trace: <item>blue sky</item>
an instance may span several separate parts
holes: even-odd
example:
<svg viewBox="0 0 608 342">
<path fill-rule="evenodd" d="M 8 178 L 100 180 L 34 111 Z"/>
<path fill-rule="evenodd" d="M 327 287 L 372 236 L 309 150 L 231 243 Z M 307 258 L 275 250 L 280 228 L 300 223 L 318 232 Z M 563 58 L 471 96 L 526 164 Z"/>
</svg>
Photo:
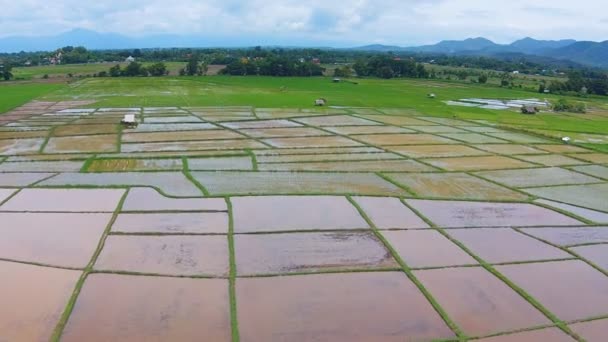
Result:
<svg viewBox="0 0 608 342">
<path fill-rule="evenodd" d="M 15 36 L 46 36 L 78 28 L 136 36 L 167 34 L 212 36 L 235 40 L 247 40 L 252 45 L 315 43 L 321 45 L 348 46 L 373 43 L 407 45 L 434 43 L 440 40 L 483 36 L 503 44 L 527 36 L 542 39 L 569 38 L 602 41 L 608 39 L 608 10 L 604 0 L 503 1 L 493 0 L 306 0 L 245 0 L 103 0 L 93 1 L 71 0 L 0 0 L 0 37 Z"/>
</svg>

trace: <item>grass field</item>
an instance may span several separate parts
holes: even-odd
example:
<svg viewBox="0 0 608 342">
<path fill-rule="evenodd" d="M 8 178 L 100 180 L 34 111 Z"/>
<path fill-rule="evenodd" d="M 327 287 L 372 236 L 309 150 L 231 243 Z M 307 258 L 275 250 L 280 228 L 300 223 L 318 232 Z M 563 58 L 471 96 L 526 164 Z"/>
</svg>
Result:
<svg viewBox="0 0 608 342">
<path fill-rule="evenodd" d="M 0 83 L 0 113 L 2 113 L 19 106 L 45 94 L 65 87 L 65 85 L 59 84 L 37 84 L 33 83 L 21 84 L 4 84 Z"/>
<path fill-rule="evenodd" d="M 330 78 L 287 78 L 214 76 L 210 77 L 117 78 L 88 78 L 66 85 L 16 85 L 4 86 L 5 91 L 0 94 L 0 107 L 4 111 L 39 96 L 43 99 L 55 101 L 68 100 L 97 100 L 93 106 L 115 107 L 166 106 L 250 106 L 260 108 L 302 108 L 311 107 L 315 99 L 321 97 L 326 98 L 331 106 L 390 108 L 405 108 L 427 115 L 479 120 L 525 130 L 537 134 L 555 137 L 577 134 L 605 135 L 608 130 L 608 105 L 606 100 L 601 98 L 583 98 L 590 110 L 588 114 L 541 113 L 535 116 L 524 116 L 515 111 L 502 111 L 474 108 L 449 106 L 442 101 L 472 97 L 500 99 L 521 99 L 538 97 L 538 94 L 517 89 L 506 89 L 491 85 L 468 84 L 459 82 L 428 80 L 399 80 L 359 79 L 356 84 L 346 82 L 333 83 Z M 592 135 L 588 143 L 599 145 L 605 144 Z M 559 97 L 552 95 L 542 97 L 552 101 Z M 429 92 L 437 95 L 435 99 L 428 99 Z M 581 98 L 572 98 L 574 102 Z"/>
<path fill-rule="evenodd" d="M 68 74 L 72 74 L 74 76 L 90 76 L 99 72 L 108 70 L 117 63 L 108 62 L 108 63 L 75 64 L 65 65 L 52 65 L 14 68 L 13 71 L 15 78 L 19 80 L 41 79 L 44 75 L 48 75 L 51 78 L 68 78 Z M 171 75 L 178 75 L 179 69 L 184 67 L 185 62 L 165 62 L 166 65 Z M 128 63 L 119 63 L 124 68 Z M 214 71 L 215 68 L 210 67 L 210 71 Z M 145 66 L 153 63 L 143 63 Z"/>
</svg>

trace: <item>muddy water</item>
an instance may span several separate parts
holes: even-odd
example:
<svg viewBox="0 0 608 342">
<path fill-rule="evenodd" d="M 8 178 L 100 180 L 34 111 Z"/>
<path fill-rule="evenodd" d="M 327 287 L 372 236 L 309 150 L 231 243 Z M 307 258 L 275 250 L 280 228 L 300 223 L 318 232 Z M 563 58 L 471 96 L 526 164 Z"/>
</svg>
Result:
<svg viewBox="0 0 608 342">
<path fill-rule="evenodd" d="M 418 131 L 426 133 L 471 133 L 467 131 L 462 129 L 450 126 L 408 126 L 408 128 Z"/>
<path fill-rule="evenodd" d="M 266 278 L 238 279 L 236 286 L 238 309 L 239 328 L 242 341 L 301 341 L 305 340 L 332 341 L 395 341 L 452 338 L 453 334 L 419 291 L 403 273 L 374 272 L 343 274 L 315 275 Z"/>
<path fill-rule="evenodd" d="M 203 140 L 226 139 L 238 139 L 245 138 L 245 136 L 236 133 L 228 130 L 202 130 L 200 131 L 190 131 L 168 132 L 138 133 L 127 133 L 122 136 L 122 141 L 129 143 L 136 143 L 174 141 Z"/>
<path fill-rule="evenodd" d="M 186 279 L 94 274 L 88 277 L 80 294 L 62 337 L 62 341 L 224 341 L 231 341 L 231 336 L 228 289 L 228 280 L 212 279 Z"/>
<path fill-rule="evenodd" d="M 548 199 L 584 207 L 591 209 L 608 212 L 608 201 L 605 200 L 608 198 L 608 183 L 604 183 L 600 184 L 576 185 L 566 186 L 546 187 L 540 188 L 526 189 L 525 191 L 531 194 Z"/>
<path fill-rule="evenodd" d="M 473 156 L 482 155 L 487 155 L 487 153 L 464 145 L 413 145 L 409 146 L 392 146 L 387 149 L 410 157 L 418 158 L 441 157 Z"/>
<path fill-rule="evenodd" d="M 534 165 L 529 163 L 502 156 L 481 156 L 479 157 L 467 157 L 451 158 L 427 159 L 427 162 L 435 166 L 451 171 L 462 171 L 485 170 L 512 169 L 519 168 L 534 167 Z"/>
<path fill-rule="evenodd" d="M 608 336 L 608 319 L 602 319 L 589 322 L 578 323 L 570 325 L 570 328 L 576 333 L 587 341 L 590 342 L 601 342 L 605 340 L 606 336 Z"/>
<path fill-rule="evenodd" d="M 599 245 L 585 246 L 571 248 L 571 250 L 575 252 L 584 258 L 588 260 L 607 271 L 608 271 L 608 243 L 603 245 Z"/>
<path fill-rule="evenodd" d="M 507 144 L 507 141 L 487 136 L 482 134 L 474 133 L 447 133 L 445 134 L 441 134 L 442 136 L 472 144 Z"/>
<path fill-rule="evenodd" d="M 148 214 L 120 214 L 112 227 L 112 231 L 116 232 L 139 233 L 196 233 L 200 234 L 211 233 L 228 233 L 228 213 L 150 213 Z"/>
<path fill-rule="evenodd" d="M 424 231 L 383 231 L 382 233 L 407 265 L 414 268 L 439 267 L 478 264 L 475 260 L 456 245 L 438 232 L 433 230 L 426 230 Z"/>
<path fill-rule="evenodd" d="M 49 177 L 53 175 L 52 173 L 0 173 L 0 186 L 9 186 L 16 187 L 14 186 L 24 187 Z"/>
<path fill-rule="evenodd" d="M 240 130 L 240 132 L 249 136 L 257 138 L 268 138 L 291 137 L 321 136 L 331 135 L 331 133 L 325 132 L 321 130 L 313 128 L 305 127 L 297 127 L 293 128 L 269 128 L 247 129 Z"/>
<path fill-rule="evenodd" d="M 447 313 L 464 331 L 468 336 L 476 336 L 528 328 L 551 323 L 546 317 L 499 279 L 481 267 L 474 268 L 450 268 L 433 270 L 417 271 L 416 275 L 424 285 L 434 296 Z"/>
<path fill-rule="evenodd" d="M 559 228 L 549 228 L 535 229 L 537 228 L 522 229 L 526 233 L 560 246 L 566 246 L 590 243 L 608 243 L 608 227 L 587 227 L 565 228 Z"/>
<path fill-rule="evenodd" d="M 590 152 L 590 150 L 570 145 L 558 145 L 544 144 L 542 145 L 536 145 L 535 147 L 543 150 L 546 151 L 554 153 L 576 153 L 580 152 L 581 153 Z"/>
<path fill-rule="evenodd" d="M 519 154 L 523 155 L 528 154 L 546 154 L 547 152 L 529 146 L 513 144 L 481 144 L 476 147 L 494 153 L 510 155 L 514 155 Z"/>
<path fill-rule="evenodd" d="M 309 125 L 322 127 L 327 126 L 345 126 L 368 125 L 381 125 L 376 122 L 355 117 L 347 115 L 338 115 L 334 116 L 313 117 L 309 118 L 299 118 L 294 120 Z"/>
<path fill-rule="evenodd" d="M 352 205 L 343 197 L 319 196 L 290 196 L 286 197 L 280 196 L 272 197 L 238 197 L 232 199 L 234 220 L 236 232 L 284 231 L 291 230 L 321 230 L 354 229 L 368 228 L 369 226 Z"/>
<path fill-rule="evenodd" d="M 364 117 L 368 118 L 372 120 L 379 121 L 388 124 L 399 126 L 407 126 L 438 125 L 432 122 L 421 120 L 415 118 L 403 116 L 381 115 L 365 115 Z"/>
<path fill-rule="evenodd" d="M 192 172 L 192 175 L 206 187 L 212 195 L 228 195 L 295 194 L 316 194 L 320 193 L 329 194 L 349 194 L 398 196 L 403 195 L 405 191 L 374 174 L 354 173 L 343 174 L 333 173 L 302 173 L 280 172 L 234 172 L 226 171 L 221 173 L 213 172 Z"/>
<path fill-rule="evenodd" d="M 557 166 L 574 165 L 578 165 L 587 164 L 587 162 L 581 161 L 576 159 L 561 155 L 553 154 L 549 154 L 547 155 L 520 156 L 518 158 L 531 162 L 540 164 L 548 166 Z"/>
<path fill-rule="evenodd" d="M 597 177 L 605 179 L 608 179 L 608 167 L 599 165 L 587 165 L 589 166 L 584 166 L 572 167 L 572 169 L 581 172 Z"/>
<path fill-rule="evenodd" d="M 534 169 L 510 170 L 505 170 L 481 172 L 475 174 L 483 177 L 509 186 L 516 187 L 550 186 L 557 185 L 582 184 L 600 182 L 598 179 L 565 169 L 557 168 L 538 168 Z"/>
<path fill-rule="evenodd" d="M 608 277 L 581 261 L 563 261 L 561 262 L 550 262 L 531 264 L 497 266 L 497 270 L 502 273 L 536 299 L 559 318 L 568 321 L 577 320 L 599 316 L 604 316 L 608 314 Z"/>
<path fill-rule="evenodd" d="M 187 198 L 183 199 L 166 197 L 162 195 L 155 190 L 150 188 L 132 188 L 127 196 L 122 209 L 124 211 L 167 211 L 171 210 L 178 211 L 201 211 L 205 210 L 214 211 L 218 211 L 227 210 L 227 206 L 224 199 L 203 199 Z"/>
<path fill-rule="evenodd" d="M 449 234 L 469 248 L 474 253 L 489 263 L 499 263 L 541 260 L 573 258 L 570 254 L 511 229 L 500 229 L 492 228 L 490 229 L 460 229 L 450 230 Z"/>
<path fill-rule="evenodd" d="M 303 162 L 339 161 L 356 160 L 383 160 L 404 159 L 400 156 L 392 153 L 346 153 L 342 154 L 308 154 L 286 155 L 261 155 L 257 157 L 258 163 L 280 163 Z"/>
<path fill-rule="evenodd" d="M 412 211 L 403 204 L 399 199 L 395 198 L 367 197 L 354 197 L 354 199 L 368 216 L 377 228 L 381 229 L 404 228 L 425 228 L 430 227 Z"/>
<path fill-rule="evenodd" d="M 244 157 L 234 157 L 202 158 L 188 158 L 188 165 L 190 170 L 217 170 L 253 170 L 253 166 L 251 157 L 248 156 Z"/>
<path fill-rule="evenodd" d="M 0 203 L 2 202 L 11 196 L 16 190 L 14 189 L 0 189 Z"/>
<path fill-rule="evenodd" d="M 111 214 L 95 214 L 19 213 L 0 213 L 0 221 L 3 225 L 0 229 L 0 257 L 6 259 L 47 264 L 64 267 L 84 268 L 90 260 L 95 250 L 103 232 L 111 218 Z"/>
<path fill-rule="evenodd" d="M 297 148 L 320 147 L 340 147 L 359 146 L 363 144 L 346 138 L 338 136 L 330 136 L 326 137 L 307 137 L 285 138 L 280 138 L 266 139 L 263 141 L 275 147 L 282 148 Z"/>
<path fill-rule="evenodd" d="M 529 135 L 519 133 L 507 132 L 502 133 L 485 133 L 488 135 L 502 139 L 518 143 L 546 143 L 550 141 L 544 139 Z"/>
<path fill-rule="evenodd" d="M 429 134 L 387 134 L 383 135 L 360 135 L 356 137 L 359 140 L 369 144 L 381 146 L 406 145 L 438 144 L 446 144 L 457 143 L 456 141 Z"/>
<path fill-rule="evenodd" d="M 53 136 L 72 136 L 94 134 L 106 134 L 117 133 L 118 129 L 118 124 L 89 124 L 87 125 L 68 125 L 57 127 L 53 132 Z"/>
<path fill-rule="evenodd" d="M 90 172 L 118 172 L 162 170 L 181 171 L 183 168 L 181 159 L 125 159 L 119 158 L 117 159 L 103 159 L 95 160 L 89 164 L 87 171 Z"/>
<path fill-rule="evenodd" d="M 0 208 L 3 211 L 47 211 L 70 212 L 113 212 L 116 208 L 121 197 L 124 193 L 124 190 L 114 189 L 24 189 L 2 206 Z"/>
<path fill-rule="evenodd" d="M 282 274 L 298 272 L 313 272 L 325 270 L 360 269 L 370 269 L 386 267 L 398 267 L 398 265 L 384 246 L 371 232 L 341 232 L 337 233 L 301 233 L 279 234 L 249 235 L 235 235 L 236 262 L 239 275 Z"/>
<path fill-rule="evenodd" d="M 340 161 L 318 162 L 285 163 L 263 164 L 259 164 L 259 169 L 263 171 L 341 171 L 364 172 L 413 172 L 432 171 L 436 169 L 412 160 L 382 160 L 380 161 Z"/>
<path fill-rule="evenodd" d="M 138 152 L 151 152 L 155 151 L 160 152 L 205 150 L 225 150 L 244 149 L 248 148 L 255 149 L 267 148 L 267 146 L 254 140 L 248 139 L 241 139 L 237 140 L 210 140 L 194 141 L 174 142 L 140 143 L 122 144 L 121 148 L 121 152 L 125 153 Z"/>
<path fill-rule="evenodd" d="M 6 132 L 0 132 L 0 140 L 11 139 L 35 138 L 45 138 L 48 133 L 45 131 L 8 131 Z"/>
<path fill-rule="evenodd" d="M 407 202 L 436 224 L 442 227 L 497 227 L 530 226 L 575 225 L 580 224 L 580 222 L 559 213 L 540 207 L 528 204 L 502 203 L 492 203 L 449 201 L 407 200 Z"/>
<path fill-rule="evenodd" d="M 326 129 L 335 133 L 340 134 L 346 135 L 369 134 L 379 134 L 402 133 L 414 133 L 415 131 L 406 128 L 390 126 L 380 126 L 344 126 L 326 127 Z"/>
<path fill-rule="evenodd" d="M 522 332 L 513 334 L 496 336 L 495 337 L 483 338 L 476 341 L 480 342 L 535 342 L 540 341 L 563 342 L 572 342 L 577 341 L 573 339 L 573 338 L 566 334 L 558 328 L 547 328 L 545 329 Z"/>
<path fill-rule="evenodd" d="M 29 139 L 12 139 L 0 140 L 0 155 L 12 155 L 31 154 L 36 154 L 44 142 L 44 138 L 31 138 Z"/>
<path fill-rule="evenodd" d="M 279 128 L 298 127 L 302 126 L 301 124 L 287 120 L 255 120 L 257 121 L 236 122 L 232 123 L 228 122 L 222 124 L 223 126 L 228 127 L 234 129 L 248 129 L 271 128 Z"/>
<path fill-rule="evenodd" d="M 108 134 L 106 135 L 84 136 L 60 137 L 55 137 L 50 139 L 44 150 L 45 153 L 71 153 L 94 152 L 113 152 L 117 150 L 117 135 L 113 134 Z"/>
<path fill-rule="evenodd" d="M 42 161 L 40 162 L 5 162 L 0 165 L 0 172 L 78 172 L 84 164 L 84 161 Z"/>
<path fill-rule="evenodd" d="M 94 268 L 100 270 L 123 271 L 130 272 L 185 276 L 201 275 L 214 276 L 227 276 L 229 268 L 228 261 L 228 245 L 226 236 L 109 236 Z"/>
<path fill-rule="evenodd" d="M 423 174 L 388 174 L 389 177 L 399 183 L 404 185 L 418 195 L 424 197 L 466 199 L 497 200 L 525 200 L 528 196 L 469 175 L 461 173 L 451 173 L 447 174 L 437 173 L 427 173 Z"/>
<path fill-rule="evenodd" d="M 0 261 L 0 273 L 3 277 L 0 286 L 0 339 L 4 341 L 48 341 L 66 306 L 81 272 L 57 269 Z"/>
</svg>

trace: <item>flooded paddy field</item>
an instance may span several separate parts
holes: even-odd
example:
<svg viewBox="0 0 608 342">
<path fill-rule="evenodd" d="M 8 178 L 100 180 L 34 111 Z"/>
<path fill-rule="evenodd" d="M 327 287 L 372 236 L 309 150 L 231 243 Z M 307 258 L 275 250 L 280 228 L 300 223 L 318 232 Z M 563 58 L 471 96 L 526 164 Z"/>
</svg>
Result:
<svg viewBox="0 0 608 342">
<path fill-rule="evenodd" d="M 432 117 L 413 111 L 385 108 L 300 109 L 236 107 L 149 107 L 93 108 L 89 102 L 33 102 L 5 115 L 0 134 L 0 304 L 0 341 L 140 341 L 192 340 L 227 341 L 470 341 L 601 341 L 608 333 L 608 155 L 559 140 L 472 120 Z M 126 113 L 134 114 L 139 124 L 131 129 L 119 124 Z"/>
</svg>

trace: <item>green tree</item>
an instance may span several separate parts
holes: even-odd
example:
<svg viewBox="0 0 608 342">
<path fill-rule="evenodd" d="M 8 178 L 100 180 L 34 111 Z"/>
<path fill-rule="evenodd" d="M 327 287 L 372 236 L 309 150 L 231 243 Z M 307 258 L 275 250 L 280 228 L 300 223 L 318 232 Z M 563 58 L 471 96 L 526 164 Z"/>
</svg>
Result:
<svg viewBox="0 0 608 342">
<path fill-rule="evenodd" d="M 347 78 L 352 76 L 352 70 L 350 66 L 345 66 L 341 68 L 336 68 L 334 71 L 334 77 L 342 77 Z"/>
<path fill-rule="evenodd" d="M 195 54 L 192 54 L 187 63 L 184 69 L 185 70 L 185 74 L 189 76 L 202 75 L 202 68 L 201 68 L 199 56 Z"/>
<path fill-rule="evenodd" d="M 147 76 L 148 72 L 145 67 L 141 64 L 137 62 L 132 62 L 123 70 L 122 75 L 125 76 L 129 77 L 142 76 Z"/>
<path fill-rule="evenodd" d="M 11 80 L 9 79 L 13 78 L 12 69 L 12 65 L 9 63 L 3 63 L 5 64 L 0 64 L 0 78 L 4 79 L 6 81 Z"/>
<path fill-rule="evenodd" d="M 122 75 L 122 71 L 120 66 L 121 65 L 117 64 L 116 65 L 110 68 L 109 71 L 109 75 L 112 77 L 119 77 Z"/>
<path fill-rule="evenodd" d="M 158 77 L 159 76 L 164 76 L 168 74 L 167 68 L 165 64 L 161 62 L 150 65 L 147 68 L 148 73 L 152 76 Z"/>
<path fill-rule="evenodd" d="M 488 76 L 485 74 L 481 74 L 478 79 L 478 81 L 480 84 L 484 84 L 487 83 L 488 79 Z"/>
</svg>

